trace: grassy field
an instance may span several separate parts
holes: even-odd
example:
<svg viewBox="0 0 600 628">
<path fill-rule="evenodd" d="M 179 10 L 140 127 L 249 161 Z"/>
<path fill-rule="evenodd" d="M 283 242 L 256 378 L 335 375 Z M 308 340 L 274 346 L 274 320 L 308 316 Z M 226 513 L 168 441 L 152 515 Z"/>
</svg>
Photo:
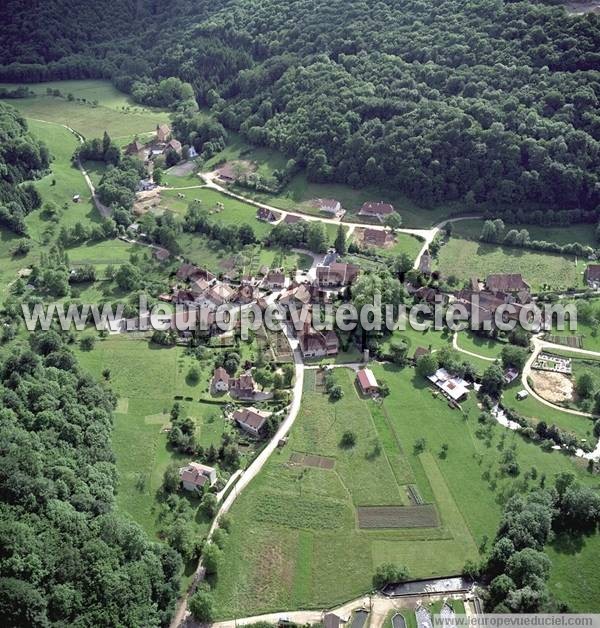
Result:
<svg viewBox="0 0 600 628">
<path fill-rule="evenodd" d="M 465 404 L 465 416 L 438 399 L 412 369 L 399 370 L 391 366 L 373 365 L 376 376 L 390 385 L 391 395 L 382 403 L 359 401 L 348 372 L 336 370 L 336 379 L 346 392 L 343 400 L 333 405 L 316 389 L 315 372 L 306 372 L 303 407 L 286 448 L 276 454 L 236 502 L 231 512 L 233 524 L 214 585 L 219 617 L 244 615 L 278 609 L 330 606 L 368 590 L 374 566 L 382 562 L 393 561 L 408 565 L 413 578 L 460 573 L 465 560 L 478 554 L 478 545 L 495 535 L 505 498 L 533 487 L 535 482 L 523 479 L 522 473 L 535 465 L 539 477 L 545 474 L 548 484 L 559 471 L 574 471 L 585 484 L 592 481 L 577 461 L 560 454 L 546 452 L 499 426 L 493 426 L 490 439 L 478 437 L 478 411 L 472 399 Z M 408 484 L 416 485 L 424 500 L 436 503 L 442 524 L 438 529 L 357 531 L 352 512 L 357 504 L 402 503 L 406 497 L 399 488 Z M 336 458 L 334 470 L 291 466 L 289 460 L 294 450 Z M 522 475 L 515 480 L 502 474 L 499 460 L 503 449 L 514 446 Z M 556 549 L 559 567 L 552 579 L 560 583 L 578 570 L 575 561 L 568 561 L 563 549 Z M 337 446 L 342 432 L 348 428 L 357 434 L 357 449 L 346 451 Z M 425 452 L 415 453 L 412 445 L 420 437 L 426 438 Z M 591 570 L 592 559 L 584 549 L 581 556 Z M 569 584 L 577 593 L 567 592 L 572 600 L 581 594 L 576 584 Z M 446 457 L 439 453 L 443 443 L 449 444 Z M 589 538 L 590 546 L 595 547 L 596 537 Z"/>
<path fill-rule="evenodd" d="M 212 219 L 226 225 L 234 225 L 247 224 L 251 226 L 258 237 L 262 237 L 272 229 L 271 224 L 260 221 L 256 218 L 257 208 L 253 206 L 210 189 L 197 188 L 179 192 L 171 190 L 162 191 L 160 206 L 170 210 L 183 216 L 186 212 L 189 204 L 194 200 L 199 200 L 208 211 L 213 211 L 218 203 L 222 203 L 224 209 L 213 214 Z M 180 198 L 177 194 L 183 194 L 185 198 Z"/>
<path fill-rule="evenodd" d="M 446 277 L 453 276 L 464 282 L 474 276 L 484 279 L 490 273 L 521 273 L 535 292 L 546 285 L 554 289 L 565 289 L 575 287 L 582 287 L 582 276 L 584 265 L 577 266 L 573 257 L 534 252 L 528 250 L 503 247 L 452 237 L 440 250 L 434 267 Z"/>
<path fill-rule="evenodd" d="M 102 370 L 110 369 L 110 385 L 119 397 L 114 423 L 113 442 L 119 476 L 117 502 L 119 509 L 129 514 L 151 535 L 156 535 L 159 504 L 157 492 L 161 485 L 164 471 L 172 460 L 188 461 L 189 457 L 181 456 L 168 449 L 164 428 L 170 421 L 169 413 L 176 396 L 192 399 L 182 401 L 188 416 L 195 418 L 199 440 L 203 446 L 218 445 L 225 426 L 219 407 L 196 401 L 206 385 L 206 375 L 197 385 L 190 385 L 185 377 L 193 361 L 180 347 L 162 348 L 151 345 L 146 341 L 124 336 L 114 336 L 97 342 L 92 351 L 77 351 L 81 366 L 98 378 L 102 378 Z M 205 533 L 207 523 L 198 515 L 198 534 Z"/>
<path fill-rule="evenodd" d="M 86 137 L 101 137 L 106 129 L 113 139 L 122 145 L 130 142 L 134 135 L 153 132 L 158 123 L 169 122 L 168 112 L 150 109 L 134 103 L 124 94 L 120 92 L 108 81 L 85 80 L 87 81 L 63 81 L 26 85 L 38 95 L 22 99 L 11 99 L 5 102 L 15 107 L 26 117 L 70 126 Z M 46 88 L 59 89 L 64 97 L 47 96 Z M 74 98 L 85 99 L 87 102 L 66 99 L 69 93 L 73 94 Z M 92 105 L 95 100 L 98 104 Z"/>
<path fill-rule="evenodd" d="M 503 403 L 506 407 L 510 408 L 531 419 L 535 422 L 544 421 L 549 425 L 554 424 L 563 429 L 576 435 L 577 437 L 587 439 L 589 443 L 597 440 L 593 435 L 593 423 L 590 419 L 554 409 L 542 403 L 533 397 L 530 396 L 523 400 L 516 400 L 516 394 L 524 387 L 519 379 L 508 386 L 503 395 Z"/>
<path fill-rule="evenodd" d="M 419 460 L 419 474 L 416 478 L 388 419 L 357 396 L 352 371 L 335 370 L 335 378 L 346 393 L 341 401 L 334 405 L 318 390 L 315 371 L 306 371 L 303 408 L 286 448 L 275 455 L 232 509 L 233 526 L 219 570 L 216 593 L 219 615 L 246 614 L 262 610 L 327 605 L 350 598 L 368 590 L 374 566 L 387 560 L 400 558 L 416 577 L 459 571 L 466 556 L 476 556 L 477 549 L 465 522 L 452 499 L 436 458 L 427 452 Z M 408 499 L 405 486 L 415 482 L 425 498 L 434 500 L 442 521 L 441 528 L 381 530 L 357 530 L 354 509 L 359 505 L 407 505 Z M 290 457 L 295 450 L 335 458 L 335 468 L 330 470 L 291 466 Z M 346 429 L 356 433 L 356 446 L 348 451 L 340 447 L 341 436 Z"/>
<path fill-rule="evenodd" d="M 466 330 L 459 333 L 457 341 L 460 348 L 489 358 L 499 359 L 502 350 L 506 343 L 490 338 L 486 338 L 475 334 L 469 330 Z"/>
<path fill-rule="evenodd" d="M 548 227 L 533 225 L 514 225 L 506 224 L 506 230 L 515 229 L 526 229 L 529 233 L 532 240 L 537 240 L 556 243 L 562 245 L 577 242 L 585 246 L 597 247 L 597 241 L 594 234 L 594 230 L 590 225 L 584 224 L 578 224 L 565 227 Z M 454 236 L 470 239 L 479 240 L 484 221 L 479 219 L 466 220 L 453 223 L 452 230 Z"/>
<path fill-rule="evenodd" d="M 71 158 L 78 145 L 78 141 L 72 133 L 60 125 L 28 120 L 30 130 L 33 135 L 46 143 L 52 155 L 51 172 L 40 180 L 34 183 L 41 194 L 44 202 L 54 202 L 60 211 L 59 221 L 56 225 L 52 222 L 44 219 L 40 211 L 34 212 L 27 217 L 26 221 L 31 236 L 37 240 L 44 240 L 50 229 L 57 233 L 61 226 L 71 226 L 77 222 L 87 224 L 100 221 L 100 217 L 91 199 L 91 194 L 80 171 L 71 162 Z M 77 194 L 81 195 L 80 203 L 73 203 L 72 198 Z"/>
</svg>

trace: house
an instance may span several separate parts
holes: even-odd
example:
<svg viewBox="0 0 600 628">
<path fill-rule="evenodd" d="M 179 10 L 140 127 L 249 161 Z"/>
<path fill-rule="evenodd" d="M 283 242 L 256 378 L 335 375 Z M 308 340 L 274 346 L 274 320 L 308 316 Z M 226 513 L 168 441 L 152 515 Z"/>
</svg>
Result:
<svg viewBox="0 0 600 628">
<path fill-rule="evenodd" d="M 590 288 L 596 289 L 600 288 L 600 264 L 589 264 L 586 268 L 584 276 L 587 284 Z"/>
<path fill-rule="evenodd" d="M 378 219 L 383 222 L 387 216 L 391 215 L 394 211 L 394 207 L 390 204 L 382 202 L 365 202 L 362 206 L 359 212 L 359 216 Z"/>
<path fill-rule="evenodd" d="M 328 266 L 318 266 L 316 270 L 317 279 L 316 279 L 318 287 L 337 287 L 351 284 L 359 274 L 360 269 L 357 265 L 335 262 Z"/>
<path fill-rule="evenodd" d="M 364 229 L 362 238 L 364 246 L 368 246 L 385 247 L 392 239 L 392 234 L 385 230 L 381 229 Z"/>
<path fill-rule="evenodd" d="M 509 384 L 516 380 L 519 374 L 519 370 L 513 367 L 509 367 L 511 368 L 507 368 L 504 372 L 504 379 L 507 385 L 508 384 Z"/>
<path fill-rule="evenodd" d="M 192 281 L 190 287 L 193 294 L 199 295 L 203 295 L 209 288 L 211 284 L 205 279 L 201 277 Z"/>
<path fill-rule="evenodd" d="M 485 282 L 485 286 L 487 290 L 494 293 L 498 292 L 505 293 L 517 293 L 521 291 L 529 291 L 530 287 L 529 284 L 524 281 L 521 274 L 517 273 L 511 274 L 501 273 L 503 274 L 493 274 L 488 276 Z"/>
<path fill-rule="evenodd" d="M 236 292 L 234 293 L 233 300 L 239 303 L 246 304 L 250 303 L 255 300 L 258 294 L 258 290 L 255 286 L 251 284 L 246 283 L 241 285 L 240 285 Z"/>
<path fill-rule="evenodd" d="M 428 376 L 428 380 L 432 382 L 437 388 L 441 390 L 444 395 L 454 402 L 458 402 L 462 400 L 467 396 L 469 391 L 468 389 L 469 383 L 459 377 L 450 375 L 446 369 L 440 368 L 433 375 Z"/>
<path fill-rule="evenodd" d="M 251 407 L 249 408 L 241 408 L 234 411 L 233 418 L 239 427 L 253 436 L 259 437 L 264 428 L 269 415 Z"/>
<path fill-rule="evenodd" d="M 171 128 L 165 123 L 157 125 L 156 130 L 156 140 L 158 143 L 162 143 L 166 144 L 169 140 L 171 136 Z"/>
<path fill-rule="evenodd" d="M 232 182 L 236 180 L 236 176 L 232 163 L 226 163 L 216 170 L 219 179 L 226 182 Z"/>
<path fill-rule="evenodd" d="M 182 281 L 186 281 L 195 273 L 200 271 L 200 269 L 194 265 L 187 263 L 183 263 L 179 268 L 176 273 L 176 278 Z"/>
<path fill-rule="evenodd" d="M 263 280 L 263 286 L 268 289 L 280 289 L 284 288 L 286 278 L 284 273 L 280 270 L 270 270 L 266 275 Z"/>
<path fill-rule="evenodd" d="M 304 358 L 317 358 L 337 355 L 339 351 L 339 340 L 336 333 L 332 330 L 321 332 L 313 328 L 310 321 L 305 321 L 302 331 L 298 332 L 299 347 Z"/>
<path fill-rule="evenodd" d="M 413 358 L 416 362 L 419 358 L 430 354 L 430 353 L 429 349 L 420 346 L 415 349 L 413 356 Z"/>
<path fill-rule="evenodd" d="M 216 392 L 227 392 L 229 389 L 230 378 L 226 370 L 222 367 L 217 367 L 219 368 L 215 369 L 211 383 L 212 389 Z"/>
<path fill-rule="evenodd" d="M 428 249 L 426 249 L 421 256 L 419 263 L 418 269 L 420 273 L 424 274 L 429 275 L 431 274 L 432 264 L 432 258 L 430 253 Z"/>
<path fill-rule="evenodd" d="M 373 373 L 370 369 L 366 368 L 358 371 L 356 378 L 361 391 L 364 395 L 368 395 L 377 394 L 379 391 L 379 386 L 375 377 Z"/>
<path fill-rule="evenodd" d="M 254 398 L 256 386 L 251 373 L 241 374 L 238 378 L 230 378 L 229 393 L 241 399 L 250 399 Z"/>
<path fill-rule="evenodd" d="M 269 209 L 264 207 L 260 207 L 257 211 L 256 218 L 264 222 L 275 222 L 280 219 L 280 214 Z"/>
<path fill-rule="evenodd" d="M 175 139 L 171 139 L 166 145 L 165 149 L 166 151 L 170 150 L 175 152 L 176 153 L 181 156 L 182 152 L 182 147 L 181 143 L 177 140 Z"/>
<path fill-rule="evenodd" d="M 196 492 L 200 492 L 205 485 L 212 486 L 216 483 L 217 479 L 216 470 L 212 467 L 191 461 L 187 466 L 180 468 L 179 472 L 182 483 L 185 490 Z"/>
<path fill-rule="evenodd" d="M 295 224 L 299 222 L 303 222 L 306 220 L 305 219 L 297 215 L 290 214 L 286 214 L 283 221 L 286 224 Z"/>
<path fill-rule="evenodd" d="M 132 142 L 126 146 L 124 151 L 126 156 L 137 156 L 144 151 L 144 145 L 136 139 Z"/>
<path fill-rule="evenodd" d="M 445 295 L 433 287 L 423 286 L 415 290 L 413 294 L 416 301 L 423 302 L 431 304 L 435 304 L 437 302 L 444 303 Z"/>
<path fill-rule="evenodd" d="M 310 303 L 312 298 L 312 292 L 310 287 L 305 283 L 289 288 L 279 299 L 279 303 L 289 307 L 293 304 L 297 307 L 301 307 Z"/>
<path fill-rule="evenodd" d="M 341 210 L 341 206 L 340 202 L 334 199 L 318 199 L 318 205 L 320 210 L 327 213 L 337 215 Z"/>
</svg>

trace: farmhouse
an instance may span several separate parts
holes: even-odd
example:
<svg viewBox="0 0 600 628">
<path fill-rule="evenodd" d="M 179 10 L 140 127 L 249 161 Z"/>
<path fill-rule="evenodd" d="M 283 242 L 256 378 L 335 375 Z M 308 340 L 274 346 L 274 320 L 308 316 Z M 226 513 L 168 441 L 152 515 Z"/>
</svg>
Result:
<svg viewBox="0 0 600 628">
<path fill-rule="evenodd" d="M 335 262 L 328 266 L 318 266 L 316 270 L 317 277 L 316 280 L 318 286 L 323 287 L 337 287 L 351 284 L 359 274 L 360 269 L 357 265 Z"/>
<path fill-rule="evenodd" d="M 375 377 L 373 373 L 370 369 L 366 368 L 358 371 L 356 379 L 360 388 L 362 393 L 366 395 L 370 395 L 375 394 L 379 392 L 379 386 Z"/>
<path fill-rule="evenodd" d="M 165 150 L 169 150 L 173 151 L 179 155 L 183 154 L 182 153 L 182 147 L 181 143 L 177 140 L 175 139 L 171 139 L 166 145 Z"/>
<path fill-rule="evenodd" d="M 517 293 L 521 291 L 529 291 L 530 287 L 523 279 L 521 274 L 517 273 L 511 274 L 504 274 L 493 274 L 488 276 L 485 282 L 486 289 L 493 293 Z"/>
<path fill-rule="evenodd" d="M 239 303 L 246 304 L 250 303 L 255 300 L 258 294 L 256 287 L 249 283 L 244 283 L 238 287 L 237 291 L 234 293 L 233 300 Z"/>
<path fill-rule="evenodd" d="M 299 346 L 304 358 L 314 358 L 337 355 L 339 351 L 339 341 L 336 333 L 332 330 L 324 332 L 315 330 L 307 320 L 304 326 L 303 330 L 298 333 Z"/>
<path fill-rule="evenodd" d="M 362 205 L 358 215 L 371 218 L 375 218 L 382 221 L 388 216 L 392 214 L 395 208 L 390 204 L 382 202 L 367 202 Z"/>
<path fill-rule="evenodd" d="M 285 274 L 280 270 L 270 270 L 266 275 L 263 280 L 263 286 L 268 289 L 282 289 L 285 284 Z"/>
<path fill-rule="evenodd" d="M 191 461 L 187 466 L 180 468 L 179 472 L 182 483 L 185 490 L 196 492 L 200 492 L 205 485 L 212 486 L 214 485 L 217 479 L 216 470 L 212 467 Z"/>
<path fill-rule="evenodd" d="M 293 305 L 297 308 L 310 303 L 312 298 L 312 293 L 310 287 L 305 283 L 289 288 L 281 297 L 278 301 L 283 305 L 290 307 Z"/>
<path fill-rule="evenodd" d="M 238 378 L 231 378 L 229 384 L 229 393 L 241 399 L 250 399 L 254 398 L 256 386 L 251 373 L 241 374 Z"/>
<path fill-rule="evenodd" d="M 284 218 L 283 222 L 287 224 L 295 224 L 299 222 L 305 222 L 304 218 L 301 217 L 297 215 L 290 214 L 286 214 L 285 218 Z"/>
<path fill-rule="evenodd" d="M 388 232 L 382 229 L 364 229 L 363 234 L 363 245 L 368 246 L 385 247 L 392 239 L 392 235 Z"/>
<path fill-rule="evenodd" d="M 423 274 L 430 275 L 432 270 L 432 258 L 430 253 L 428 249 L 423 252 L 420 259 L 418 268 L 419 272 Z"/>
<path fill-rule="evenodd" d="M 341 206 L 340 202 L 334 199 L 319 199 L 318 202 L 319 209 L 324 212 L 331 214 L 336 214 L 341 211 Z"/>
<path fill-rule="evenodd" d="M 453 401 L 458 402 L 465 398 L 468 394 L 468 382 L 456 376 L 451 376 L 446 369 L 440 368 L 432 375 L 428 376 L 428 379 L 438 388 L 442 391 L 444 395 Z"/>
<path fill-rule="evenodd" d="M 235 410 L 233 417 L 238 426 L 248 433 L 256 437 L 259 437 L 264 428 L 269 415 L 251 407 L 249 408 L 243 408 Z"/>
<path fill-rule="evenodd" d="M 275 222 L 280 219 L 280 214 L 271 210 L 267 208 L 262 207 L 257 210 L 256 218 L 261 221 L 266 222 Z"/>
<path fill-rule="evenodd" d="M 127 145 L 124 151 L 126 156 L 138 156 L 144 151 L 145 147 L 139 140 L 135 140 Z"/>
<path fill-rule="evenodd" d="M 219 368 L 215 369 L 211 383 L 213 391 L 218 392 L 227 392 L 229 389 L 230 378 L 226 370 L 222 367 L 217 367 Z"/>
<path fill-rule="evenodd" d="M 585 271 L 585 280 L 589 288 L 597 289 L 600 288 L 600 264 L 589 264 Z"/>
<path fill-rule="evenodd" d="M 221 167 L 217 169 L 217 176 L 222 180 L 226 182 L 231 182 L 236 180 L 236 176 L 233 165 L 230 163 L 224 163 Z"/>
<path fill-rule="evenodd" d="M 157 142 L 166 144 L 169 140 L 171 136 L 171 129 L 168 124 L 158 124 L 156 130 L 156 140 Z"/>
</svg>

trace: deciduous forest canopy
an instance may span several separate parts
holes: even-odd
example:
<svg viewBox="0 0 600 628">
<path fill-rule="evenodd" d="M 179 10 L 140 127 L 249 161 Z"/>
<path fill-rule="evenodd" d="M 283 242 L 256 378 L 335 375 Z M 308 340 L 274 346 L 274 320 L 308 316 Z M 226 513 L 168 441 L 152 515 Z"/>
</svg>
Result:
<svg viewBox="0 0 600 628">
<path fill-rule="evenodd" d="M 376 3 L 354 0 L 258 0 L 94 3 L 65 0 L 26 2 L 11 0 L 0 9 L 0 80 L 27 81 L 66 78 L 109 77 L 119 87 L 147 104 L 176 104 L 190 98 L 189 83 L 199 104 L 211 107 L 225 127 L 241 132 L 252 143 L 277 147 L 304 167 L 313 181 L 341 181 L 357 187 L 376 182 L 402 190 L 423 205 L 455 200 L 506 206 L 514 203 L 558 209 L 595 209 L 600 201 L 600 116 L 598 112 L 600 19 L 596 14 L 575 17 L 553 2 L 382 0 Z M 178 77 L 184 84 L 159 84 L 170 77 Z"/>
</svg>

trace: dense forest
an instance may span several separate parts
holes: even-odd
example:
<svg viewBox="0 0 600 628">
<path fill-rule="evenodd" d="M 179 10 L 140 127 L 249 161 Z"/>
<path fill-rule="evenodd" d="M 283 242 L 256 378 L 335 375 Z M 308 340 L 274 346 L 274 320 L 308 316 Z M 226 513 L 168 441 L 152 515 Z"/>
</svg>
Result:
<svg viewBox="0 0 600 628">
<path fill-rule="evenodd" d="M 24 234 L 26 230 L 24 218 L 31 211 L 38 208 L 41 202 L 41 198 L 33 186 L 27 183 L 23 183 L 36 177 L 49 167 L 49 153 L 45 145 L 29 135 L 26 121 L 15 109 L 0 103 L 0 224 L 8 227 L 17 233 Z"/>
<path fill-rule="evenodd" d="M 114 397 L 106 388 L 81 371 L 64 338 L 53 330 L 31 336 L 29 345 L 11 348 L 0 360 L 0 547 L 0 623 L 4 626 L 159 626 L 167 623 L 178 591 L 181 558 L 174 550 L 164 545 L 150 542 L 140 527 L 114 512 L 116 470 L 110 440 Z"/>
<path fill-rule="evenodd" d="M 373 182 L 403 190 L 422 205 L 455 200 L 504 206 L 517 203 L 563 209 L 574 208 L 595 209 L 600 202 L 599 172 L 600 20 L 597 15 L 571 16 L 553 1 L 447 0 L 314 1 L 238 0 L 156 2 L 90 3 L 73 0 L 22 3 L 12 0 L 0 12 L 0 80 L 31 81 L 54 78 L 109 77 L 121 88 L 148 104 L 189 100 L 191 84 L 199 104 L 211 106 L 221 122 L 254 143 L 278 148 L 306 168 L 312 181 L 342 181 L 358 187 Z M 169 77 L 179 77 L 184 84 L 162 84 Z"/>
</svg>

